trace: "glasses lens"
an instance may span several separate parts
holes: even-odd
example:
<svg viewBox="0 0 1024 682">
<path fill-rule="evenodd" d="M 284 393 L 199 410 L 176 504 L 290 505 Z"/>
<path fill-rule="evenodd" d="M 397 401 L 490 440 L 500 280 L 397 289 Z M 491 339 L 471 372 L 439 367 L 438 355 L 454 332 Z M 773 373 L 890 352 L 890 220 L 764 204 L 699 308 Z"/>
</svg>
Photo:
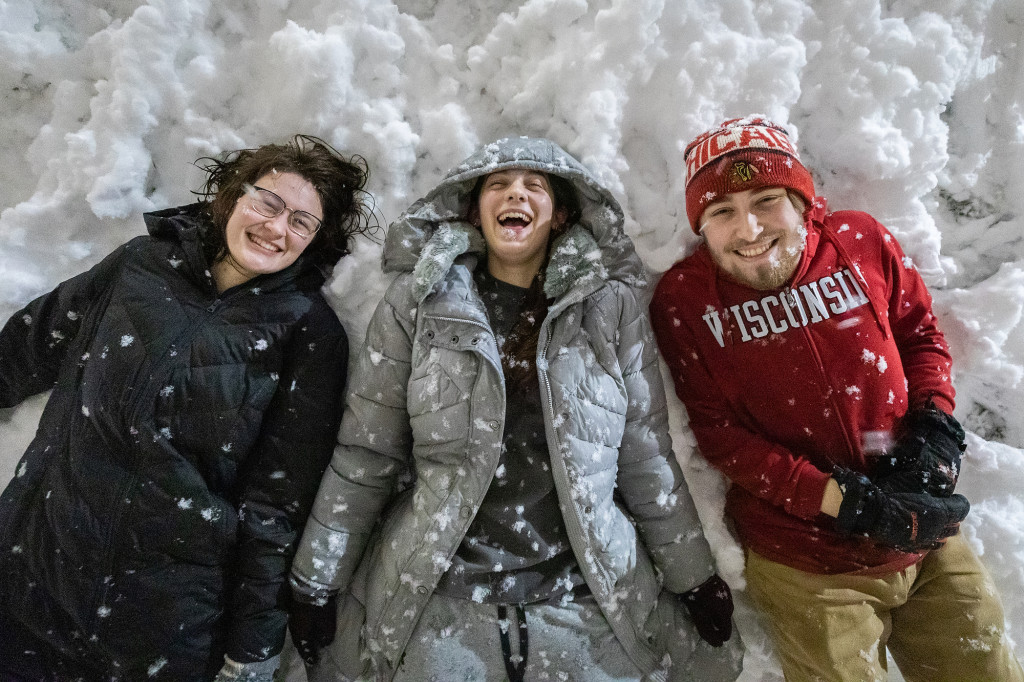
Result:
<svg viewBox="0 0 1024 682">
<path fill-rule="evenodd" d="M 304 211 L 294 211 L 291 216 L 290 224 L 293 230 L 303 236 L 309 236 L 316 232 L 320 226 L 320 221 L 314 216 Z"/>
<path fill-rule="evenodd" d="M 252 208 L 258 213 L 266 217 L 275 217 L 281 213 L 285 207 L 284 202 L 275 194 L 267 190 L 259 188 L 254 188 L 255 190 L 252 196 Z"/>
</svg>

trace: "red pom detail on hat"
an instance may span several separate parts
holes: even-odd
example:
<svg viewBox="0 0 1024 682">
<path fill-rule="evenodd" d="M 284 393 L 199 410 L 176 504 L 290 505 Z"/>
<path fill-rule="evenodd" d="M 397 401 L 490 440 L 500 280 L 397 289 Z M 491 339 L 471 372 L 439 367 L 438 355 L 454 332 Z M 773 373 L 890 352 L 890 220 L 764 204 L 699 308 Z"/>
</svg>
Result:
<svg viewBox="0 0 1024 682">
<path fill-rule="evenodd" d="M 785 187 L 799 193 L 809 207 L 813 204 L 814 196 L 813 178 L 801 162 L 797 151 L 784 128 L 761 116 L 755 115 L 750 117 L 731 119 L 695 138 L 684 150 L 684 159 L 686 164 L 685 195 L 687 215 L 694 232 L 699 233 L 698 221 L 707 206 L 730 193 L 767 187 Z"/>
</svg>

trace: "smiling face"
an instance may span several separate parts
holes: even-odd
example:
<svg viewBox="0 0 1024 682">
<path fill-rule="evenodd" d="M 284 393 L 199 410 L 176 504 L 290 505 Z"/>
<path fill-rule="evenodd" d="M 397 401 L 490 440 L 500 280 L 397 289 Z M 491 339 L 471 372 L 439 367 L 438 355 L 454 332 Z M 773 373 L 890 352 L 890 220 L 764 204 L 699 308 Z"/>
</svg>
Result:
<svg viewBox="0 0 1024 682">
<path fill-rule="evenodd" d="M 771 187 L 727 194 L 720 200 L 709 205 L 699 218 L 700 230 L 717 265 L 733 280 L 757 290 L 767 290 L 779 288 L 790 278 L 796 269 L 805 246 L 806 233 L 801 213 L 793 204 L 785 188 Z"/>
<path fill-rule="evenodd" d="M 477 203 L 470 216 L 473 224 L 479 224 L 488 248 L 488 270 L 496 279 L 527 288 L 544 262 L 552 229 L 560 228 L 565 219 L 565 211 L 555 207 L 550 181 L 545 173 L 521 169 L 513 169 L 493 173 L 485 177 L 480 188 Z"/>
<path fill-rule="evenodd" d="M 225 228 L 225 237 L 228 253 L 210 269 L 220 291 L 245 282 L 258 275 L 277 272 L 291 265 L 313 240 L 315 236 L 304 239 L 289 229 L 288 222 L 291 212 L 286 210 L 271 219 L 253 211 L 250 194 L 243 194 L 236 203 Z M 300 175 L 289 172 L 271 172 L 260 177 L 253 184 L 276 194 L 284 201 L 287 207 L 296 211 L 305 211 L 322 220 L 323 214 L 320 198 L 313 185 Z"/>
</svg>

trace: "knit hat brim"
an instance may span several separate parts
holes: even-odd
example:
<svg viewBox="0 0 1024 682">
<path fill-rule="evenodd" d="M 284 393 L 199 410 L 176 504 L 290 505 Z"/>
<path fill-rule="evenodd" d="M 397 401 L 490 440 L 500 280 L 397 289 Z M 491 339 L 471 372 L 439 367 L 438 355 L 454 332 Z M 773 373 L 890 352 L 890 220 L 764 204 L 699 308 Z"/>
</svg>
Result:
<svg viewBox="0 0 1024 682">
<path fill-rule="evenodd" d="M 759 115 L 740 119 L 732 119 L 694 139 L 685 149 L 686 172 L 685 195 L 687 215 L 694 233 L 699 233 L 699 220 L 707 206 L 730 193 L 769 187 L 784 187 L 798 193 L 808 206 L 812 205 L 815 194 L 812 176 L 800 161 L 797 151 L 790 141 L 786 130 Z"/>
</svg>

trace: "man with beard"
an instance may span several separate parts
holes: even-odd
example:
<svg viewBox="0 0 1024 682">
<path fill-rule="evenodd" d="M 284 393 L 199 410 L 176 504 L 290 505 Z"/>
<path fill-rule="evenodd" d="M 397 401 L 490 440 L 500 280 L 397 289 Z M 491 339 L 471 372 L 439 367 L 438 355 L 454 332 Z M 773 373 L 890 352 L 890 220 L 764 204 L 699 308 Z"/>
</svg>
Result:
<svg viewBox="0 0 1024 682">
<path fill-rule="evenodd" d="M 785 129 L 760 116 L 729 120 L 697 137 L 685 150 L 688 221 L 704 243 L 664 275 L 651 302 L 652 323 L 703 456 L 731 480 L 726 509 L 746 552 L 749 593 L 763 615 L 787 680 L 885 680 L 887 649 L 907 680 L 1021 680 L 1024 676 L 1005 637 L 1002 606 L 989 576 L 958 531 L 970 504 L 955 492 L 965 435 L 952 413 L 951 359 L 922 279 L 891 234 L 868 214 L 852 211 L 828 212 Z"/>
</svg>

